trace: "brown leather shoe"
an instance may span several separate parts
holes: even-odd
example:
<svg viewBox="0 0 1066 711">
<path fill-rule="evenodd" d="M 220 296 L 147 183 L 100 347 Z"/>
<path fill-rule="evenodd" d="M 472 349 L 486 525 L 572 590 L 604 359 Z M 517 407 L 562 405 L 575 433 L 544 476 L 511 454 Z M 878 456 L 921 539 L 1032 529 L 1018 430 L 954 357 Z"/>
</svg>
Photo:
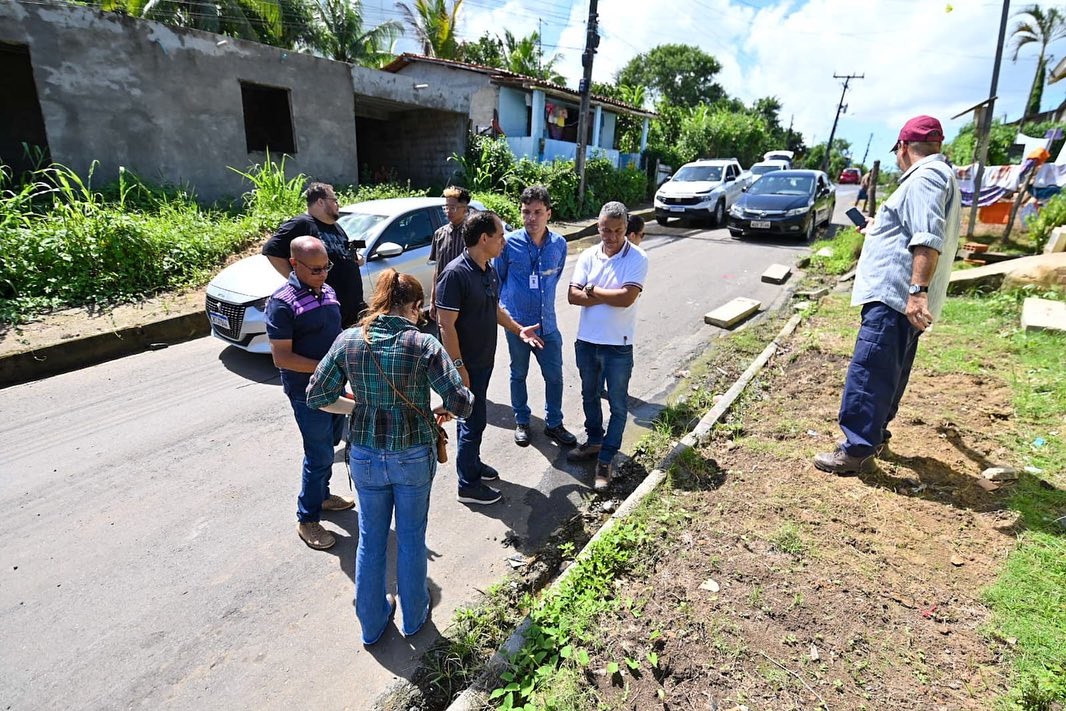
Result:
<svg viewBox="0 0 1066 711">
<path fill-rule="evenodd" d="M 849 455 L 839 447 L 832 452 L 818 454 L 814 457 L 813 462 L 816 468 L 823 471 L 839 475 L 854 475 L 869 469 L 874 456 L 858 457 Z"/>
<path fill-rule="evenodd" d="M 298 535 L 305 544 L 311 548 L 317 550 L 325 550 L 330 548 L 337 542 L 332 533 L 323 528 L 319 522 L 302 522 L 298 524 Z"/>
<path fill-rule="evenodd" d="M 612 467 L 610 462 L 597 462 L 595 469 L 594 490 L 604 492 L 609 487 L 612 476 Z"/>
<path fill-rule="evenodd" d="M 325 511 L 340 511 L 349 509 L 355 506 L 355 499 L 332 494 L 328 498 L 323 501 L 321 508 Z"/>
</svg>

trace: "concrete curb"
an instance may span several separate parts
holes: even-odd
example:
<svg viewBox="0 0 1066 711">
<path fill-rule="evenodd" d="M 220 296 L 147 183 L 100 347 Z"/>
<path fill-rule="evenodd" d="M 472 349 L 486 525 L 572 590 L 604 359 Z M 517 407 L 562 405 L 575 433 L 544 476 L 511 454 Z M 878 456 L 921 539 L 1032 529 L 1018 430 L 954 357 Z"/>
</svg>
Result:
<svg viewBox="0 0 1066 711">
<path fill-rule="evenodd" d="M 665 455 L 659 467 L 652 471 L 616 510 L 604 525 L 597 531 L 574 559 L 574 563 L 565 569 L 544 592 L 544 596 L 553 594 L 566 579 L 579 561 L 588 556 L 592 545 L 633 511 L 665 480 L 667 471 L 683 452 L 696 446 L 706 438 L 714 424 L 724 415 L 750 382 L 780 348 L 779 342 L 791 335 L 802 321 L 802 314 L 795 314 L 785 324 L 771 343 L 763 350 L 715 405 L 701 419 L 694 428 Z M 478 711 L 490 707 L 488 696 L 497 685 L 501 674 L 509 668 L 511 659 L 525 643 L 525 637 L 532 622 L 528 614 L 507 640 L 491 658 L 477 679 L 448 706 L 447 711 Z"/>
<path fill-rule="evenodd" d="M 0 356 L 0 389 L 88 367 L 118 358 L 149 350 L 157 349 L 210 334 L 210 327 L 202 307 L 195 311 L 106 333 L 71 339 L 33 350 L 17 352 Z M 594 220 L 566 224 L 564 236 L 568 242 L 597 234 L 597 224 Z M 654 208 L 640 208 L 631 213 L 645 217 L 654 213 Z"/>
<path fill-rule="evenodd" d="M 49 377 L 147 350 L 155 350 L 206 335 L 211 331 L 203 310 L 198 310 L 149 323 L 85 337 L 72 339 L 34 350 L 15 353 L 0 357 L 0 388 Z"/>
</svg>

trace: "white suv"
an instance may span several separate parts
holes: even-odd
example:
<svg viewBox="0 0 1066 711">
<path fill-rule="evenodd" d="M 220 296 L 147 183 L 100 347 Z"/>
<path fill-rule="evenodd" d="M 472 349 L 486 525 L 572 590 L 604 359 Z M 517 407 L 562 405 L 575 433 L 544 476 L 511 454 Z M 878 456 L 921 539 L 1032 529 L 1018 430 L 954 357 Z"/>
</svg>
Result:
<svg viewBox="0 0 1066 711">
<path fill-rule="evenodd" d="M 744 172 L 736 159 L 697 160 L 684 165 L 666 182 L 656 192 L 654 203 L 656 221 L 661 225 L 666 225 L 669 218 L 674 217 L 689 219 L 711 219 L 717 227 L 724 225 L 727 211 L 741 195 L 745 187 L 750 184 L 750 174 Z"/>
</svg>

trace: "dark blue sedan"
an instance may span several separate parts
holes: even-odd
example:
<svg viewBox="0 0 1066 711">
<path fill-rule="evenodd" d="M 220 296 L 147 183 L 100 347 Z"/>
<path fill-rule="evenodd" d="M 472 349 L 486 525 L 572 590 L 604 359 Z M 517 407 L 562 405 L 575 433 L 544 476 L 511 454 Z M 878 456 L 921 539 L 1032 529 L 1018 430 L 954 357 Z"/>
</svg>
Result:
<svg viewBox="0 0 1066 711">
<path fill-rule="evenodd" d="M 835 189 L 825 172 L 814 170 L 785 170 L 768 173 L 753 183 L 729 210 L 727 226 L 733 237 L 759 235 L 790 236 L 808 241 L 812 240 L 816 230 L 823 225 L 828 226 L 835 210 Z"/>
</svg>

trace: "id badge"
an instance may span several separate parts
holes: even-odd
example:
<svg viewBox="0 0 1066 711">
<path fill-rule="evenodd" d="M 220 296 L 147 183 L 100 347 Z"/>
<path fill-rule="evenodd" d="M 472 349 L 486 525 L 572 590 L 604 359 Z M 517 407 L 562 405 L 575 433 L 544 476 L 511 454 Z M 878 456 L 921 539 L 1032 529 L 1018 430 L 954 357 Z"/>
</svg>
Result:
<svg viewBox="0 0 1066 711">
<path fill-rule="evenodd" d="M 539 278 L 537 274 L 534 273 L 529 276 L 529 288 L 532 290 L 537 290 L 539 287 Z"/>
</svg>

